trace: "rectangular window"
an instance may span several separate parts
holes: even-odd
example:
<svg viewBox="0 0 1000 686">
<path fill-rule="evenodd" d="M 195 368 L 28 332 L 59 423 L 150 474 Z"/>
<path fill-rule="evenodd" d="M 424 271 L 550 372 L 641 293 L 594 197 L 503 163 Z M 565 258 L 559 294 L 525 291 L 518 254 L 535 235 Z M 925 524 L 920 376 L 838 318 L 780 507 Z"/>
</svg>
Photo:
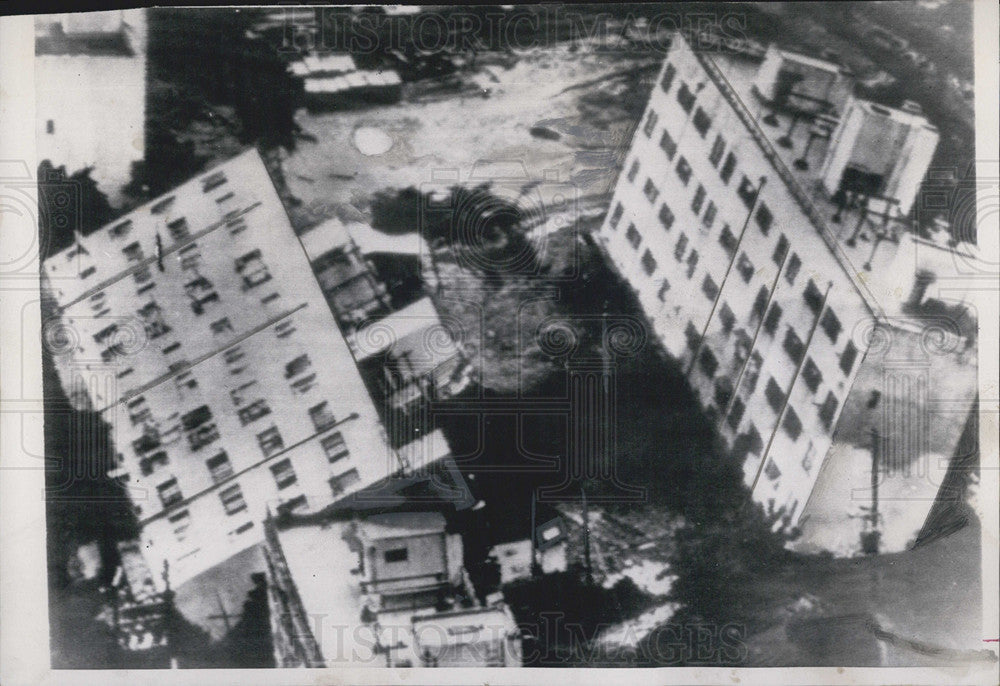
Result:
<svg viewBox="0 0 1000 686">
<path fill-rule="evenodd" d="M 262 260 L 260 249 L 256 249 L 235 260 L 235 270 L 242 276 L 244 284 L 244 289 L 249 289 L 271 280 L 271 276 L 267 267 Z"/>
<path fill-rule="evenodd" d="M 294 325 L 293 321 L 289 319 L 276 325 L 274 330 L 278 339 L 283 339 L 288 337 L 295 333 L 297 329 Z"/>
<path fill-rule="evenodd" d="M 689 183 L 692 173 L 692 168 L 683 155 L 678 160 L 676 167 L 676 171 L 678 176 L 685 186 Z"/>
<path fill-rule="evenodd" d="M 710 152 L 708 158 L 713 167 L 718 167 L 719 162 L 721 161 L 725 146 L 725 142 L 722 135 L 717 135 Z"/>
<path fill-rule="evenodd" d="M 789 407 L 787 409 L 782 423 L 782 427 L 787 434 L 793 441 L 797 441 L 802 432 L 802 424 L 793 408 Z"/>
<path fill-rule="evenodd" d="M 642 239 L 641 235 L 636 228 L 634 224 L 630 223 L 626 233 L 626 239 L 633 249 L 638 249 L 641 243 Z"/>
<path fill-rule="evenodd" d="M 710 275 L 706 275 L 702 284 L 702 291 L 708 300 L 714 300 L 718 296 L 719 290 L 717 285 L 711 277 Z"/>
<path fill-rule="evenodd" d="M 189 528 L 191 523 L 191 517 L 189 511 L 185 509 L 172 514 L 168 516 L 168 520 L 171 526 L 174 535 L 177 541 L 184 541 L 187 536 L 186 532 Z"/>
<path fill-rule="evenodd" d="M 230 396 L 233 403 L 236 407 L 243 407 L 251 397 L 258 395 L 258 381 L 252 380 L 241 385 L 237 388 L 230 390 Z"/>
<path fill-rule="evenodd" d="M 714 376 L 718 368 L 718 362 L 714 354 L 708 347 L 702 349 L 699 359 L 699 365 L 702 371 L 710 378 Z"/>
<path fill-rule="evenodd" d="M 617 228 L 617 226 L 623 216 L 624 208 L 621 202 L 618 202 L 615 207 L 609 219 L 609 226 L 613 229 Z"/>
<path fill-rule="evenodd" d="M 672 64 L 668 63 L 665 68 L 664 75 L 660 83 L 661 87 L 664 92 L 669 92 L 676 73 L 676 69 Z"/>
<path fill-rule="evenodd" d="M 782 315 L 782 308 L 777 303 L 773 303 L 768 313 L 763 325 L 764 330 L 770 335 L 774 336 Z"/>
<path fill-rule="evenodd" d="M 685 329 L 685 336 L 687 343 L 687 347 L 693 351 L 697 349 L 700 343 L 701 336 L 699 332 L 692 322 L 689 321 Z"/>
<path fill-rule="evenodd" d="M 799 257 L 796 253 L 793 253 L 789 259 L 785 274 L 785 278 L 789 284 L 793 284 L 801 267 L 801 261 Z"/>
<path fill-rule="evenodd" d="M 159 451 L 150 455 L 140 459 L 140 471 L 143 476 L 149 476 L 159 469 L 166 467 L 169 463 L 168 454 L 164 451 Z"/>
<path fill-rule="evenodd" d="M 267 304 L 272 302 L 276 300 L 280 297 L 278 292 L 272 292 L 272 293 L 262 298 L 261 301 L 262 304 Z"/>
<path fill-rule="evenodd" d="M 54 134 L 55 127 L 54 124 L 54 120 L 50 119 L 46 121 L 46 134 Z"/>
<path fill-rule="evenodd" d="M 330 463 L 335 462 L 347 457 L 350 453 L 341 432 L 335 432 L 321 439 L 321 445 Z"/>
<path fill-rule="evenodd" d="M 787 239 L 784 235 L 781 235 L 772 257 L 774 263 L 780 267 L 785 259 L 789 249 L 789 243 Z"/>
<path fill-rule="evenodd" d="M 361 481 L 358 471 L 356 469 L 352 469 L 334 478 L 329 481 L 332 491 L 335 496 L 345 493 L 350 487 Z"/>
<path fill-rule="evenodd" d="M 245 353 L 239 345 L 224 351 L 224 359 L 231 374 L 238 374 L 245 370 L 247 364 L 243 361 L 245 357 Z"/>
<path fill-rule="evenodd" d="M 275 464 L 270 467 L 271 472 L 274 477 L 276 484 L 279 490 L 286 488 L 296 483 L 297 479 L 290 460 L 284 459 Z"/>
<path fill-rule="evenodd" d="M 785 351 L 793 361 L 797 364 L 801 361 L 805 351 L 805 346 L 792 327 L 788 327 L 785 338 L 783 342 L 783 347 Z"/>
<path fill-rule="evenodd" d="M 144 396 L 138 396 L 127 403 L 127 409 L 131 423 L 137 425 L 148 421 L 152 418 L 151 411 L 146 402 Z"/>
<path fill-rule="evenodd" d="M 657 263 L 650 251 L 646 249 L 643 254 L 641 261 L 642 267 L 647 276 L 652 276 L 657 267 Z"/>
<path fill-rule="evenodd" d="M 742 252 L 738 260 L 736 267 L 745 283 L 749 283 L 755 271 L 754 265 L 752 263 L 745 252 Z"/>
<path fill-rule="evenodd" d="M 175 341 L 162 349 L 163 354 L 170 354 L 174 352 L 179 349 L 181 345 L 180 342 Z"/>
<path fill-rule="evenodd" d="M 169 196 L 163 200 L 159 201 L 150 207 L 151 214 L 162 214 L 175 203 L 176 197 L 174 196 Z"/>
<path fill-rule="evenodd" d="M 819 416 L 824 427 L 829 431 L 838 407 L 839 403 L 835 395 L 830 391 L 819 409 Z"/>
<path fill-rule="evenodd" d="M 738 246 L 738 238 L 732 233 L 728 224 L 725 224 L 720 234 L 719 242 L 730 257 L 734 255 Z"/>
<path fill-rule="evenodd" d="M 220 335 L 226 333 L 231 333 L 234 331 L 231 323 L 228 318 L 222 318 L 211 323 L 210 326 L 211 330 L 214 335 Z"/>
<path fill-rule="evenodd" d="M 182 494 L 177 482 L 176 478 L 172 478 L 156 487 L 163 507 L 166 508 L 181 502 L 183 498 Z"/>
<path fill-rule="evenodd" d="M 640 164 L 638 160 L 634 160 L 631 166 L 627 175 L 628 182 L 634 182 L 640 168 Z"/>
<path fill-rule="evenodd" d="M 707 113 L 700 107 L 697 107 L 693 119 L 693 125 L 703 139 L 705 138 L 711 125 L 711 119 Z"/>
<path fill-rule="evenodd" d="M 272 413 L 267 403 L 264 399 L 259 399 L 238 410 L 238 414 L 241 424 L 245 426 L 260 418 Z"/>
<path fill-rule="evenodd" d="M 226 222 L 226 225 L 229 229 L 231 235 L 237 235 L 246 229 L 247 225 L 243 217 L 237 217 Z"/>
<path fill-rule="evenodd" d="M 148 282 L 152 279 L 152 273 L 148 265 L 142 265 L 135 269 L 135 270 L 132 274 L 134 281 L 139 284 L 144 284 Z"/>
<path fill-rule="evenodd" d="M 810 279 L 803 294 L 803 297 L 808 307 L 814 314 L 818 314 L 823 305 L 823 295 L 813 281 Z"/>
<path fill-rule="evenodd" d="M 755 214 L 755 221 L 762 232 L 766 235 L 768 234 L 773 223 L 773 215 L 765 203 L 761 202 Z"/>
<path fill-rule="evenodd" d="M 713 201 L 709 201 L 702 219 L 702 223 L 705 228 L 710 229 L 713 224 L 717 214 L 717 208 Z"/>
<path fill-rule="evenodd" d="M 693 250 L 688 254 L 687 265 L 687 270 L 686 275 L 688 279 L 692 278 L 696 270 L 699 259 L 698 251 Z"/>
<path fill-rule="evenodd" d="M 191 307 L 195 314 L 200 315 L 204 312 L 205 305 L 211 302 L 217 302 L 219 298 L 212 284 L 207 278 L 199 276 L 199 277 L 185 284 L 185 290 L 191 302 Z"/>
<path fill-rule="evenodd" d="M 187 435 L 191 450 L 196 451 L 209 444 L 215 441 L 219 438 L 219 433 L 214 422 L 208 424 L 204 424 L 188 432 Z"/>
<path fill-rule="evenodd" d="M 408 558 L 408 551 L 405 547 L 403 548 L 392 549 L 384 552 L 384 561 L 387 563 L 393 563 L 406 561 Z"/>
<path fill-rule="evenodd" d="M 682 262 L 688 242 L 688 239 L 685 234 L 681 234 L 679 237 L 674 250 L 674 257 L 678 262 Z"/>
<path fill-rule="evenodd" d="M 770 407 L 776 412 L 780 412 L 785 398 L 784 393 L 773 378 L 774 377 L 770 377 L 765 388 L 765 397 Z"/>
<path fill-rule="evenodd" d="M 811 392 L 815 393 L 822 381 L 822 374 L 818 367 L 814 362 L 812 358 L 808 358 L 802 370 L 802 376 Z"/>
<path fill-rule="evenodd" d="M 190 229 L 186 219 L 182 217 L 172 221 L 167 224 L 168 232 L 174 241 L 179 241 L 190 236 Z"/>
<path fill-rule="evenodd" d="M 188 370 L 180 373 L 175 377 L 175 384 L 180 391 L 197 389 L 198 384 L 197 380 L 193 375 L 192 371 Z M 186 360 L 177 361 L 183 366 L 187 366 Z M 170 364 L 171 368 L 173 368 L 173 364 Z"/>
<path fill-rule="evenodd" d="M 745 405 L 741 399 L 738 397 L 733 400 L 732 408 L 727 418 L 727 423 L 734 431 L 737 430 L 742 419 L 745 409 Z"/>
<path fill-rule="evenodd" d="M 181 416 L 182 425 L 185 430 L 190 430 L 210 421 L 213 417 L 211 410 L 207 405 L 203 405 Z"/>
<path fill-rule="evenodd" d="M 220 499 L 227 515 L 232 515 L 247 509 L 246 503 L 240 487 L 237 483 L 219 492 Z"/>
<path fill-rule="evenodd" d="M 220 171 L 209 175 L 202 179 L 202 184 L 203 192 L 207 193 L 220 186 L 226 183 L 227 179 L 224 172 Z"/>
<path fill-rule="evenodd" d="M 684 111 L 689 113 L 694 105 L 695 99 L 696 98 L 695 94 L 690 91 L 686 83 L 682 82 L 677 93 L 677 99 Z"/>
<path fill-rule="evenodd" d="M 658 216 L 660 222 L 664 229 L 669 231 L 675 220 L 674 214 L 666 204 L 662 204 Z"/>
<path fill-rule="evenodd" d="M 271 427 L 257 434 L 258 443 L 265 457 L 270 457 L 283 449 L 284 447 L 283 439 L 277 427 L 272 425 Z"/>
<path fill-rule="evenodd" d="M 307 353 L 297 357 L 287 364 L 286 363 L 285 376 L 286 379 L 290 379 L 303 373 L 311 367 L 311 361 Z"/>
<path fill-rule="evenodd" d="M 827 309 L 824 314 L 821 320 L 821 326 L 831 341 L 831 342 L 836 343 L 842 328 L 841 324 L 839 320 L 831 309 Z"/>
<path fill-rule="evenodd" d="M 309 416 L 317 432 L 321 432 L 332 427 L 336 423 L 336 419 L 333 414 L 329 409 L 328 402 L 324 401 L 309 409 Z"/>
<path fill-rule="evenodd" d="M 764 472 L 768 479 L 772 481 L 776 481 L 781 476 L 781 472 L 774 462 L 773 459 L 769 459 L 765 468 Z"/>
<path fill-rule="evenodd" d="M 222 482 L 233 476 L 234 472 L 232 465 L 225 450 L 206 460 L 206 466 L 210 473 L 213 483 L 217 484 Z"/>
<path fill-rule="evenodd" d="M 748 208 L 752 207 L 756 198 L 757 189 L 747 176 L 743 176 L 740 184 L 737 190 L 737 193 L 740 198 Z"/>
<path fill-rule="evenodd" d="M 755 317 L 763 317 L 766 310 L 769 293 L 768 288 L 762 285 L 757 294 L 752 309 L 752 315 Z"/>
<path fill-rule="evenodd" d="M 667 279 L 663 279 L 660 284 L 660 287 L 657 294 L 658 298 L 661 302 L 666 302 L 666 295 L 670 288 L 670 285 Z"/>
<path fill-rule="evenodd" d="M 643 126 L 643 132 L 647 137 L 651 137 L 658 121 L 658 116 L 656 112 L 652 110 L 650 110 Z"/>
<path fill-rule="evenodd" d="M 196 272 L 199 268 L 201 264 L 201 256 L 200 252 L 184 254 L 182 249 L 180 257 L 180 262 L 182 270 Z M 197 247 L 197 245 L 192 243 L 190 246 Z"/>
<path fill-rule="evenodd" d="M 727 185 L 735 169 L 736 163 L 736 158 L 733 153 L 729 153 L 726 158 L 720 171 L 720 179 Z"/>
<path fill-rule="evenodd" d="M 316 374 L 315 373 L 300 377 L 293 381 L 291 384 L 292 389 L 300 394 L 304 394 L 315 387 Z"/>
<path fill-rule="evenodd" d="M 737 318 L 727 303 L 723 303 L 720 309 L 719 319 L 722 324 L 723 331 L 728 335 L 733 329 Z"/>
<path fill-rule="evenodd" d="M 702 184 L 698 184 L 697 188 L 692 200 L 691 207 L 692 210 L 696 215 L 699 214 L 706 198 L 706 190 Z"/>
<path fill-rule="evenodd" d="M 111 237 L 116 238 L 124 238 L 133 229 L 133 224 L 131 220 L 127 220 L 116 225 L 109 230 Z"/>
<path fill-rule="evenodd" d="M 643 190 L 644 195 L 651 204 L 655 202 L 659 194 L 659 192 L 652 180 L 647 178 Z"/>
<path fill-rule="evenodd" d="M 848 341 L 843 352 L 840 357 L 840 361 L 839 365 L 845 376 L 850 375 L 854 365 L 855 360 L 857 356 L 857 349 L 852 341 Z"/>
<path fill-rule="evenodd" d="M 172 329 L 164 323 L 162 311 L 155 302 L 151 302 L 138 310 L 139 316 L 143 321 L 146 334 L 149 339 L 155 339 L 167 333 Z"/>
<path fill-rule="evenodd" d="M 129 262 L 138 262 L 144 260 L 144 253 L 141 246 L 138 242 L 134 242 L 122 249 L 123 253 Z"/>
<path fill-rule="evenodd" d="M 669 160 L 673 160 L 677 151 L 677 145 L 668 132 L 664 130 L 661 136 L 659 145 L 666 155 Z"/>
</svg>

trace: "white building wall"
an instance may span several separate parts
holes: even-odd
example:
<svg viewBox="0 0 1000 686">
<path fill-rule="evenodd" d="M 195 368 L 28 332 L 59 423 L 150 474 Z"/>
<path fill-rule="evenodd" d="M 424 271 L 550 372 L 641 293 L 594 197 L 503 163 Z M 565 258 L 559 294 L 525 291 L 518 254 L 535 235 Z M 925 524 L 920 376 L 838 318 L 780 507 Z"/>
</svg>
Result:
<svg viewBox="0 0 1000 686">
<path fill-rule="evenodd" d="M 146 17 L 143 8 L 123 11 L 128 39 L 134 52 L 133 56 L 77 55 L 38 55 L 35 60 L 37 155 L 39 161 L 48 160 L 57 167 L 65 165 L 68 174 L 93 166 L 92 176 L 114 204 L 120 197 L 122 187 L 130 181 L 132 164 L 143 159 L 145 151 L 146 70 Z"/>
<path fill-rule="evenodd" d="M 670 52 L 624 162 L 621 175 L 600 236 L 613 263 L 636 290 L 640 302 L 669 353 L 681 361 L 704 408 L 718 417 L 720 431 L 731 446 L 753 426 L 765 447 L 774 435 L 767 457 L 781 473 L 773 478 L 764 474 L 760 455 L 749 454 L 744 465 L 747 484 L 755 484 L 754 497 L 760 502 L 786 508 L 794 523 L 811 491 L 843 401 L 850 388 L 864 352 L 865 341 L 855 338 L 856 359 L 845 374 L 838 365 L 852 334 L 871 320 L 871 311 L 856 282 L 820 234 L 718 86 L 684 42 L 678 39 Z M 829 287 L 827 309 L 832 309 L 841 325 L 834 341 L 819 327 L 806 354 L 823 373 L 815 390 L 808 388 L 782 343 L 790 326 L 805 345 L 817 316 L 804 301 L 803 293 L 810 280 L 822 294 Z M 740 329 L 755 342 L 752 349 L 764 360 L 756 384 L 748 384 L 746 373 L 737 394 L 746 408 L 734 430 L 722 416 L 726 408 L 716 406 L 715 383 L 726 376 L 735 384 L 744 365 L 734 345 Z M 720 243 L 724 225 L 737 238 L 750 211 L 736 191 L 745 176 L 756 184 L 761 175 L 768 178 L 760 198 L 774 218 L 766 235 L 753 218 L 731 262 L 730 254 Z M 779 414 L 767 401 L 764 390 L 771 378 L 790 399 L 788 405 L 803 425 L 797 437 L 777 425 Z M 760 288 L 774 289 L 773 301 L 784 309 L 774 335 L 764 330 L 752 308 Z M 689 326 L 700 336 L 711 316 L 702 348 L 711 350 L 719 365 L 711 376 L 692 360 L 685 333 Z M 787 278 L 788 261 L 780 276 L 774 256 L 782 235 L 802 265 L 792 281 Z M 689 115 L 680 105 L 677 92 L 686 84 L 692 93 L 699 83 L 704 84 Z M 828 430 L 819 418 L 818 407 L 830 392 L 838 403 Z M 712 121 L 704 136 L 694 126 L 693 116 L 699 106 Z M 659 144 L 665 128 L 678 147 L 671 160 Z M 736 165 L 727 183 L 719 175 L 729 152 L 736 157 Z M 702 289 L 707 276 L 721 289 L 717 305 Z M 720 160 L 714 164 L 708 157 L 719 134 L 726 144 Z M 720 315 L 724 303 L 734 314 L 733 330 L 725 333 Z M 667 230 L 657 216 L 665 203 L 676 218 Z M 691 167 L 691 179 L 685 184 L 676 170 L 682 157 Z M 661 86 L 668 64 L 677 70 L 667 93 Z M 705 188 L 705 201 L 696 213 L 692 206 L 699 184 Z M 711 201 L 718 211 L 710 227 L 705 227 L 705 211 Z M 642 192 L 648 178 L 658 190 L 654 203 Z M 642 266 L 646 249 L 657 263 L 651 275 Z M 744 252 L 749 264 L 746 280 L 737 265 Z M 679 261 L 674 255 L 681 235 L 688 241 Z M 628 237 L 631 223 L 641 237 L 637 248 Z M 671 284 L 662 301 L 658 298 L 663 278 Z M 627 178 L 635 159 L 640 163 L 634 182 Z M 657 121 L 647 136 L 646 127 L 652 110 Z M 692 249 L 699 254 L 695 266 L 688 262 Z M 620 220 L 614 222 L 619 202 L 623 208 Z"/>
<path fill-rule="evenodd" d="M 257 152 L 250 150 L 81 240 L 86 254 L 73 247 L 46 259 L 44 271 L 48 289 L 62 308 L 59 317 L 43 324 L 54 347 L 63 383 L 69 388 L 90 377 L 89 401 L 111 425 L 113 442 L 143 530 L 144 553 L 154 572 L 170 561 L 172 583 L 178 583 L 261 540 L 260 522 L 266 510 L 304 494 L 313 510 L 336 499 L 328 480 L 356 469 L 358 481 L 344 491 L 351 492 L 398 471 L 401 462 L 386 440 L 377 412 L 317 283 L 309 276 L 310 266 Z M 180 426 L 181 416 L 203 405 L 209 407 L 220 438 L 195 450 Z M 156 428 L 169 461 L 145 475 L 133 444 L 149 427 Z M 235 259 L 257 249 L 272 278 L 249 288 L 235 269 Z M 209 280 L 220 298 L 196 315 L 184 285 L 200 275 Z M 252 380 L 241 406 L 258 399 L 266 400 L 270 413 L 243 423 L 232 393 Z M 152 301 L 160 307 L 168 333 L 150 338 L 136 311 Z M 221 484 L 214 484 L 205 460 L 225 450 L 234 474 Z M 238 483 L 248 508 L 230 515 L 224 511 L 219 492 Z M 257 435 L 273 425 L 280 433 L 284 448 L 270 457 L 264 454 Z M 164 510 L 156 487 L 174 478 L 185 501 Z M 338 432 L 342 435 L 347 455 L 331 463 L 320 441 Z M 288 458 L 297 482 L 280 490 L 270 467 Z M 338 425 L 319 431 L 308 410 L 324 401 Z M 311 366 L 289 380 L 285 365 L 305 353 Z M 190 513 L 190 525 L 178 535 L 170 518 L 185 509 Z M 146 258 L 143 264 L 130 262 L 122 250 L 137 242 Z M 185 218 L 191 236 L 175 240 L 168 225 Z M 129 402 L 141 397 L 149 413 L 133 422 Z M 202 181 L 222 172 L 227 180 L 217 187 L 203 192 Z M 119 333 L 100 344 L 94 336 L 113 323 Z M 112 341 L 121 345 L 120 354 L 103 361 L 102 353 Z M 312 387 L 297 389 L 291 382 L 315 373 Z M 156 264 L 158 234 L 161 240 L 163 271 Z M 225 355 L 238 348 L 243 357 L 231 363 Z M 214 331 L 212 324 L 225 319 L 231 328 Z M 197 267 L 184 262 L 196 254 L 201 256 Z"/>
</svg>

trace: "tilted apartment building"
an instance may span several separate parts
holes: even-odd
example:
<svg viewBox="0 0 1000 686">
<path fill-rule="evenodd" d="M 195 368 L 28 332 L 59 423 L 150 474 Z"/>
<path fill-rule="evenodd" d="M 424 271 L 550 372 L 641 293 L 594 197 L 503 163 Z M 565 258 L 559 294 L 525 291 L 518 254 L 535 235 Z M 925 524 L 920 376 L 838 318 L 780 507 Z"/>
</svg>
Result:
<svg viewBox="0 0 1000 686">
<path fill-rule="evenodd" d="M 756 501 L 783 511 L 794 525 L 811 492 L 844 403 L 867 347 L 862 331 L 869 330 L 878 309 L 824 223 L 723 75 L 707 55 L 696 54 L 679 35 L 670 49 L 632 142 L 599 237 L 612 262 L 637 292 L 638 299 L 668 352 L 682 363 L 704 409 L 717 421 L 722 436 L 743 464 L 746 480 Z"/>
<path fill-rule="evenodd" d="M 395 451 L 391 446 L 351 354 L 258 152 L 252 149 L 195 178 L 45 260 L 42 277 L 58 313 L 43 325 L 66 388 L 79 395 L 110 424 L 118 461 L 113 470 L 127 487 L 142 529 L 142 548 L 157 581 L 164 561 L 169 562 L 171 583 L 177 584 L 262 540 L 261 524 L 268 510 L 314 511 L 347 494 L 445 454 L 448 448 L 439 435 Z"/>
</svg>

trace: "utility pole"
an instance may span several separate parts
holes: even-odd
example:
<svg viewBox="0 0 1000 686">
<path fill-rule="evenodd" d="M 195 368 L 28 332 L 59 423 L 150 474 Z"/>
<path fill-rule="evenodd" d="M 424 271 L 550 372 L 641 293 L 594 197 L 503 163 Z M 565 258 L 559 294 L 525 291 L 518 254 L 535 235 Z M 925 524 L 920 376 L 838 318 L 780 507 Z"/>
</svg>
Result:
<svg viewBox="0 0 1000 686">
<path fill-rule="evenodd" d="M 541 571 L 537 559 L 536 524 L 536 495 L 533 489 L 532 494 L 530 513 L 530 525 L 531 529 L 530 538 L 531 565 L 530 567 L 532 577 L 539 577 Z"/>
<path fill-rule="evenodd" d="M 587 585 L 593 585 L 594 581 L 592 571 L 590 540 L 589 511 L 585 488 L 582 484 L 581 489 L 583 512 L 584 536 L 585 576 Z"/>
<path fill-rule="evenodd" d="M 861 536 L 861 543 L 862 551 L 867 555 L 875 555 L 879 554 L 880 536 L 880 529 L 879 525 L 880 515 L 878 509 L 878 487 L 880 464 L 880 446 L 881 438 L 877 427 L 871 427 L 871 475 L 870 473 L 872 498 L 868 513 L 864 518 L 866 523 Z"/>
</svg>

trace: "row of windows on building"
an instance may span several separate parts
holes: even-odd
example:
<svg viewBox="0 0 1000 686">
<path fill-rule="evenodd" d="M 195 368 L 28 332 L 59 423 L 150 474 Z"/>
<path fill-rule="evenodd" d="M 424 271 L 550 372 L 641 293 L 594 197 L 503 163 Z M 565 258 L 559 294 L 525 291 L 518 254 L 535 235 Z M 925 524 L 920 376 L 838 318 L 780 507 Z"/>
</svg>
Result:
<svg viewBox="0 0 1000 686">
<path fill-rule="evenodd" d="M 235 235 L 246 229 L 246 222 L 238 216 L 240 209 L 229 209 L 236 195 L 231 191 L 216 198 L 216 202 L 223 214 L 223 224 L 228 227 L 231 235 Z M 137 241 L 125 247 L 123 252 L 130 263 L 135 263 L 131 270 L 136 283 L 145 284 L 151 280 L 151 272 L 148 263 L 143 264 L 145 257 Z M 191 236 L 191 230 L 186 218 L 181 217 L 164 222 L 167 232 L 174 242 L 185 240 Z M 114 239 L 123 239 L 131 233 L 134 227 L 133 220 L 125 220 L 116 224 L 109 229 L 109 236 Z M 208 193 L 227 182 L 224 172 L 216 172 L 203 180 L 203 192 Z M 176 196 L 170 196 L 151 206 L 150 211 L 153 215 L 162 215 L 175 204 Z M 79 273 L 80 279 L 86 279 L 96 274 L 96 266 L 91 265 Z M 183 265 L 192 261 L 190 254 L 186 258 L 182 255 L 180 259 Z M 191 251 L 193 243 L 181 248 L 182 253 Z M 158 232 L 157 243 L 158 252 L 162 249 Z M 75 252 L 68 257 L 75 256 Z"/>
<path fill-rule="evenodd" d="M 736 193 L 750 210 L 756 205 L 755 222 L 765 236 L 769 234 L 773 223 L 773 215 L 765 203 L 758 201 L 758 188 L 745 175 Z M 785 265 L 789 249 L 789 240 L 781 234 L 773 255 L 774 262 L 782 269 L 789 284 L 794 284 L 802 264 L 798 255 L 793 253 Z M 832 309 L 824 313 L 821 325 L 833 344 L 837 341 L 841 328 L 840 323 Z M 732 260 L 735 255 L 739 242 L 726 223 L 722 230 L 719 241 Z M 749 283 L 755 272 L 754 265 L 744 251 L 735 265 L 744 282 Z M 822 306 L 823 297 L 810 279 L 804 297 L 815 314 Z M 717 166 L 725 150 L 725 139 L 719 133 L 709 153 L 709 159 L 713 166 Z M 773 335 L 783 312 L 776 302 L 765 321 L 765 331 Z M 697 216 L 704 205 L 707 193 L 703 185 L 698 185 L 692 200 L 691 209 Z M 677 146 L 665 128 L 660 146 L 671 160 L 675 157 Z M 642 255 L 641 264 L 646 274 L 651 277 L 658 266 L 655 258 L 648 249 Z M 659 213 L 659 219 L 665 230 L 669 231 L 676 216 L 664 202 Z M 678 92 L 678 99 L 685 111 L 690 112 L 694 98 L 683 82 Z M 691 167 L 682 156 L 675 167 L 679 177 L 686 186 L 691 179 Z M 727 157 L 720 174 L 724 183 L 728 183 L 736 164 L 736 157 L 731 152 Z M 702 291 L 712 301 L 718 296 L 718 284 L 707 274 L 702 285 Z M 632 248 L 638 250 L 643 236 L 631 223 L 625 235 Z M 687 236 L 682 233 L 675 246 L 674 257 L 679 262 L 683 261 L 688 242 Z M 754 314 L 762 315 L 770 291 L 763 286 L 754 305 Z M 702 221 L 703 225 L 710 229 L 716 215 L 716 206 L 709 200 Z M 648 177 L 643 190 L 648 201 L 654 204 L 660 192 Z M 651 136 L 660 117 L 651 109 L 643 129 L 647 136 Z M 668 64 L 661 85 L 668 92 L 677 72 L 672 65 Z M 692 278 L 698 262 L 698 252 L 692 250 L 688 257 L 687 277 Z M 609 224 L 613 230 L 620 220 L 625 208 L 618 202 L 612 213 Z M 848 374 L 855 354 L 852 344 L 842 357 L 842 366 Z M 702 113 L 700 120 L 704 124 L 696 127 L 704 138 L 712 120 Z M 635 159 L 626 178 L 634 183 L 639 171 L 639 161 Z M 664 299 L 669 283 L 664 280 L 659 291 L 660 300 Z M 786 349 L 795 350 L 796 346 L 790 344 Z"/>
<path fill-rule="evenodd" d="M 181 542 L 186 539 L 191 520 L 190 509 L 180 507 L 185 500 L 175 478 L 171 478 L 157 487 L 158 495 L 164 508 L 171 511 L 166 514 L 176 539 Z M 218 495 L 223 509 L 228 516 L 234 516 L 246 511 L 248 507 L 240 484 L 233 484 L 218 491 Z M 284 459 L 269 468 L 279 491 L 286 489 L 298 482 L 290 460 Z M 344 493 L 360 481 L 360 476 L 355 468 L 331 478 L 328 483 L 334 496 Z M 280 510 L 293 511 L 307 504 L 307 495 L 300 494 L 283 502 L 280 506 Z M 227 469 L 231 473 L 231 466 L 228 466 L 228 459 L 224 453 L 217 456 L 214 473 L 225 474 Z M 238 534 L 253 527 L 253 522 L 246 522 L 232 533 Z"/>
</svg>

